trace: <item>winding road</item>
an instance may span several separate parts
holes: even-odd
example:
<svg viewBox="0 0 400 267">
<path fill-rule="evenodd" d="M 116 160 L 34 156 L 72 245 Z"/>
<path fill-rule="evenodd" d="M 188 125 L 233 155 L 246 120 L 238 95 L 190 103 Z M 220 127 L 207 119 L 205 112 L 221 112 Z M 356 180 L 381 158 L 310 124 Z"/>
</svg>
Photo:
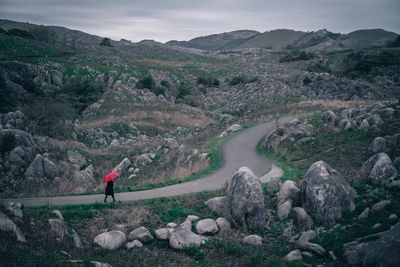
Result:
<svg viewBox="0 0 400 267">
<path fill-rule="evenodd" d="M 119 193 L 115 194 L 116 199 L 120 201 L 132 201 L 156 198 L 170 197 L 205 191 L 217 190 L 223 188 L 228 182 L 235 171 L 244 166 L 249 167 L 262 181 L 266 179 L 270 176 L 281 175 L 282 171 L 264 157 L 256 152 L 256 148 L 259 141 L 269 132 L 275 128 L 275 122 L 271 121 L 243 130 L 230 138 L 222 144 L 223 164 L 216 172 L 202 178 L 196 180 L 149 190 Z M 104 194 L 97 194 L 93 195 L 79 195 L 65 196 L 1 199 L 0 202 L 3 204 L 10 201 L 19 202 L 26 206 L 68 205 L 91 204 L 98 202 L 103 202 Z M 279 119 L 281 124 L 294 118 L 294 116 L 288 116 Z"/>
</svg>

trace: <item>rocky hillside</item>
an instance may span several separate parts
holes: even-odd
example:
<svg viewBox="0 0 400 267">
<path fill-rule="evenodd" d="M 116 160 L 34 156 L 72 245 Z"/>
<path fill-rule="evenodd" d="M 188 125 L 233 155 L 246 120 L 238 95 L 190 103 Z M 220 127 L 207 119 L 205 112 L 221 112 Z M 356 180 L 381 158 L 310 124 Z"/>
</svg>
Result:
<svg viewBox="0 0 400 267">
<path fill-rule="evenodd" d="M 269 49 L 278 50 L 286 49 L 286 47 L 306 34 L 305 32 L 291 30 L 283 29 L 275 30 L 265 32 L 251 39 L 236 48 L 265 48 Z"/>
<path fill-rule="evenodd" d="M 256 31 L 242 30 L 234 31 L 225 33 L 209 35 L 210 36 L 199 37 L 192 39 L 188 41 L 170 41 L 166 43 L 170 45 L 185 47 L 213 51 L 231 49 L 236 48 L 250 39 L 260 34 L 260 33 Z"/>
</svg>

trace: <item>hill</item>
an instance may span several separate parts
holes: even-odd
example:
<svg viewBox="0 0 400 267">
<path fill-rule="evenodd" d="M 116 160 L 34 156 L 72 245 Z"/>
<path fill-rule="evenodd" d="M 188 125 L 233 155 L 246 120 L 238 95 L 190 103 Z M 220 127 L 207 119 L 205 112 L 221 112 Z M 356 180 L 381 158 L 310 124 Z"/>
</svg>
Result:
<svg viewBox="0 0 400 267">
<path fill-rule="evenodd" d="M 236 31 L 228 32 L 200 37 L 195 38 L 188 41 L 171 41 L 167 42 L 167 44 L 176 46 L 180 46 L 189 48 L 193 48 L 212 51 L 230 49 L 234 48 L 245 42 L 251 38 L 260 34 L 260 33 L 256 31 L 244 30 L 240 30 Z"/>
</svg>

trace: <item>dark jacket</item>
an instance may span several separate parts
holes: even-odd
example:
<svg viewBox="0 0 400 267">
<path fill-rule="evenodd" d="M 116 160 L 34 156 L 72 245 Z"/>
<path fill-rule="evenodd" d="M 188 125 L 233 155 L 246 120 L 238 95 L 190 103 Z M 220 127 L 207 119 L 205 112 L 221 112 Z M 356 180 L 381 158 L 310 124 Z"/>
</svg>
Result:
<svg viewBox="0 0 400 267">
<path fill-rule="evenodd" d="M 113 187 L 114 185 L 113 181 L 109 181 L 108 183 L 107 181 L 107 185 L 105 191 L 105 195 L 113 195 L 114 193 Z"/>
</svg>

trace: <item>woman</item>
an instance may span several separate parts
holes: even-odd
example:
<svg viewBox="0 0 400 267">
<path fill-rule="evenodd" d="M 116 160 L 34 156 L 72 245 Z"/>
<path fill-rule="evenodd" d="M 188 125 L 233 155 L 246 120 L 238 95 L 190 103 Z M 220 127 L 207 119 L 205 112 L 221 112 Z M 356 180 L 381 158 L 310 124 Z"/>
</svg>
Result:
<svg viewBox="0 0 400 267">
<path fill-rule="evenodd" d="M 107 181 L 107 185 L 105 191 L 105 197 L 104 202 L 107 202 L 107 198 L 110 194 L 112 197 L 114 202 L 115 200 L 114 195 L 114 191 L 113 187 L 114 185 L 113 181 L 109 181 L 108 183 Z"/>
</svg>

